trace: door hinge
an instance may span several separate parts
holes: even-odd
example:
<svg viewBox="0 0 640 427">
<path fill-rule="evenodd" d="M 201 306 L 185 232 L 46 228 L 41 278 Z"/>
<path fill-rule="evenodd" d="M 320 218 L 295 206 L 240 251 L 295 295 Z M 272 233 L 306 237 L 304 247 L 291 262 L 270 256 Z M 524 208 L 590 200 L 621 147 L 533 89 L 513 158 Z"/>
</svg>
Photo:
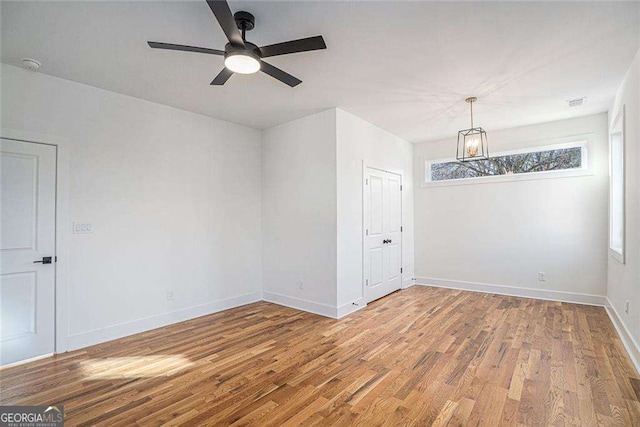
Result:
<svg viewBox="0 0 640 427">
<path fill-rule="evenodd" d="M 366 229 L 366 234 L 368 237 L 368 229 Z"/>
<path fill-rule="evenodd" d="M 368 279 L 366 279 L 365 282 L 366 286 L 368 286 Z"/>
<path fill-rule="evenodd" d="M 402 267 L 400 272 L 403 273 L 403 269 Z"/>
<path fill-rule="evenodd" d="M 403 232 L 403 228 L 401 225 L 400 232 Z"/>
<path fill-rule="evenodd" d="M 400 186 L 400 191 L 404 190 L 403 189 L 403 187 L 401 184 Z"/>
<path fill-rule="evenodd" d="M 366 185 L 368 185 L 368 177 L 366 180 Z"/>
</svg>

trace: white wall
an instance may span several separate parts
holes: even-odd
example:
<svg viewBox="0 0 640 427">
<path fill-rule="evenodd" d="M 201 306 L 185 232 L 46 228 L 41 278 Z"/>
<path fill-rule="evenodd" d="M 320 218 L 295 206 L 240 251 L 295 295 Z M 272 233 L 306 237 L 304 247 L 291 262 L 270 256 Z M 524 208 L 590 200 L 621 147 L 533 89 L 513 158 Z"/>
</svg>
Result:
<svg viewBox="0 0 640 427">
<path fill-rule="evenodd" d="M 416 274 L 419 282 L 453 285 L 469 282 L 542 290 L 528 295 L 603 304 L 606 289 L 608 226 L 608 152 L 607 115 L 602 114 L 499 131 L 488 131 L 491 152 L 585 139 L 589 142 L 590 166 L 594 174 L 587 176 L 434 187 L 423 187 L 425 160 L 455 157 L 455 138 L 415 145 L 415 162 Z M 546 272 L 546 281 L 538 282 L 538 272 Z"/>
<path fill-rule="evenodd" d="M 69 142 L 69 210 L 71 220 L 93 221 L 94 234 L 70 235 L 68 299 L 70 347 L 74 348 L 147 329 L 232 305 L 260 299 L 261 139 L 260 131 L 2 64 L 2 127 L 51 135 Z M 166 292 L 174 290 L 174 301 L 166 301 Z"/>
<path fill-rule="evenodd" d="M 640 215 L 639 211 L 640 181 L 640 51 L 636 56 L 627 74 L 618 91 L 609 114 L 609 124 L 612 125 L 623 105 L 625 106 L 625 209 L 626 217 L 625 240 L 626 252 L 624 265 L 609 255 L 608 264 L 607 295 L 610 303 L 613 307 L 617 316 L 634 340 L 636 364 L 640 359 L 640 349 L 637 344 L 640 340 Z M 629 313 L 625 313 L 625 301 L 630 301 Z M 625 331 L 620 331 L 622 337 Z"/>
<path fill-rule="evenodd" d="M 359 118 L 337 108 L 337 272 L 338 288 L 337 303 L 343 312 L 348 309 L 349 305 L 363 297 L 362 245 L 363 241 L 363 160 L 370 166 L 401 173 L 403 177 L 402 210 L 403 234 L 403 287 L 412 283 L 413 273 L 413 144 L 406 141 Z"/>
<path fill-rule="evenodd" d="M 335 314 L 336 292 L 336 123 L 335 110 L 331 109 L 263 131 L 263 163 L 262 244 L 264 296 L 266 300 L 293 306 L 329 316 Z"/>
<path fill-rule="evenodd" d="M 263 282 L 265 299 L 271 301 L 333 317 L 341 317 L 358 308 L 351 303 L 362 300 L 362 177 L 363 159 L 372 165 L 404 173 L 403 209 L 403 225 L 406 231 L 403 241 L 403 261 L 406 284 L 411 282 L 413 270 L 413 174 L 413 145 L 340 109 L 332 109 L 263 131 Z"/>
</svg>

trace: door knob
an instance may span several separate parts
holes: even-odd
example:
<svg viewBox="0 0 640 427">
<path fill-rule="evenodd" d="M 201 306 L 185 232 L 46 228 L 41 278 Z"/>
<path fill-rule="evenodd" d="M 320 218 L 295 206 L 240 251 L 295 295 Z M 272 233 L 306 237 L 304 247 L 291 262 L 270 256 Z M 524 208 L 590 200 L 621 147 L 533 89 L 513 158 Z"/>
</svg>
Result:
<svg viewBox="0 0 640 427">
<path fill-rule="evenodd" d="M 48 257 L 43 257 L 42 260 L 34 261 L 32 262 L 34 263 L 51 264 L 52 262 L 52 257 L 50 256 Z"/>
</svg>

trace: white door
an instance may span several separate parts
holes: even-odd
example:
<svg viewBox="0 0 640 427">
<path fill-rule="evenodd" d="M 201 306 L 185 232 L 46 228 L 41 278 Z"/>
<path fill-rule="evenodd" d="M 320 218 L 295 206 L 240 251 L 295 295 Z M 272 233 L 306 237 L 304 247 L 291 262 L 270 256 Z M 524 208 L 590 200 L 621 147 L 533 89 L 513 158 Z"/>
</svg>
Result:
<svg viewBox="0 0 640 427">
<path fill-rule="evenodd" d="M 364 295 L 367 303 L 397 290 L 401 288 L 402 280 L 402 267 L 401 176 L 393 173 L 367 167 L 365 175 L 364 206 L 364 270 L 365 288 Z"/>
<path fill-rule="evenodd" d="M 54 146 L 0 139 L 0 335 L 0 366 L 54 352 L 55 280 L 55 200 L 56 178 L 56 150 Z M 50 257 L 51 263 L 47 263 L 48 259 L 42 257 Z"/>
</svg>

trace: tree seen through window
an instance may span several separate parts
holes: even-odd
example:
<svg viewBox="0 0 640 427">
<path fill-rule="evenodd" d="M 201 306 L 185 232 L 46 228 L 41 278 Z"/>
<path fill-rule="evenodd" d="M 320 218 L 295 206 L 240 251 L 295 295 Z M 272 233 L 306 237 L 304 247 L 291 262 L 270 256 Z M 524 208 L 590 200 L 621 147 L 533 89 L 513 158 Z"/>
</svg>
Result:
<svg viewBox="0 0 640 427">
<path fill-rule="evenodd" d="M 491 176 L 520 174 L 571 169 L 578 169 L 582 167 L 582 147 L 566 148 L 532 152 L 498 156 L 485 160 L 462 162 L 455 161 L 431 164 L 431 181 L 438 181 Z"/>
</svg>

